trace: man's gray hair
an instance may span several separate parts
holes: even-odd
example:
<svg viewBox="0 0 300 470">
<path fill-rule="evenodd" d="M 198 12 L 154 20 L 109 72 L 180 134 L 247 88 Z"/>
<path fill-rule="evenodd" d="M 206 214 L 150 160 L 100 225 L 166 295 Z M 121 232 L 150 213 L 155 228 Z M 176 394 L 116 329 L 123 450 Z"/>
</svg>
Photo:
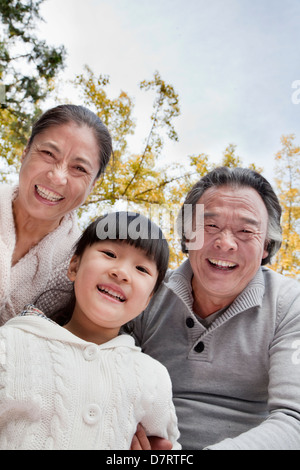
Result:
<svg viewBox="0 0 300 470">
<path fill-rule="evenodd" d="M 201 178 L 194 186 L 188 194 L 184 203 L 180 211 L 179 217 L 184 221 L 184 207 L 192 205 L 192 212 L 194 215 L 196 206 L 200 198 L 207 189 L 214 187 L 230 186 L 234 188 L 239 187 L 250 187 L 257 191 L 261 197 L 266 207 L 268 214 L 267 244 L 266 249 L 269 255 L 260 263 L 263 265 L 270 263 L 272 258 L 281 247 L 282 239 L 282 230 L 280 222 L 282 210 L 278 199 L 271 185 L 262 175 L 255 171 L 244 168 L 238 168 L 218 167 Z M 181 243 L 183 252 L 187 254 L 187 239 L 185 236 L 185 227 L 182 223 Z"/>
</svg>

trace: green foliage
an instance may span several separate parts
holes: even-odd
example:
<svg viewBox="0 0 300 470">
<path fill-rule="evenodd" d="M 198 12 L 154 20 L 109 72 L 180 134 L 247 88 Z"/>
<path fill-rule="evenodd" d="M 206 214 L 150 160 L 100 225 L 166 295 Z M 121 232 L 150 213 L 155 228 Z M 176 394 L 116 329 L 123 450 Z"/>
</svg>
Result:
<svg viewBox="0 0 300 470">
<path fill-rule="evenodd" d="M 83 72 L 74 79 L 74 84 L 80 93 L 84 104 L 98 114 L 111 132 L 114 144 L 114 152 L 106 173 L 97 183 L 92 194 L 79 210 L 83 227 L 98 214 L 125 204 L 127 209 L 142 212 L 155 220 L 165 231 L 171 245 L 171 267 L 177 266 L 183 259 L 175 232 L 176 215 L 188 192 L 201 177 L 217 165 L 211 162 L 209 155 L 203 153 L 187 156 L 185 164 L 162 165 L 165 139 L 177 142 L 179 138 L 173 122 L 180 114 L 179 98 L 172 85 L 165 82 L 157 71 L 151 80 L 143 80 L 140 84 L 140 89 L 153 95 L 153 110 L 149 118 L 149 131 L 145 138 L 143 152 L 131 153 L 128 149 L 128 137 L 135 133 L 134 108 L 133 99 L 123 90 L 114 98 L 109 96 L 110 77 L 103 75 L 96 76 L 87 65 Z M 49 93 L 55 90 L 55 78 L 64 65 L 65 53 L 64 47 L 54 48 L 37 38 L 35 31 L 37 23 L 43 21 L 38 11 L 43 0 L 0 0 L 0 84 L 5 84 L 6 93 L 5 104 L 0 105 L 0 163 L 5 163 L 0 172 L 0 181 L 4 181 L 13 173 L 17 176 L 21 156 L 29 135 L 32 123 L 41 112 L 41 107 Z M 284 242 L 273 268 L 281 273 L 295 277 L 300 275 L 300 229 L 299 225 L 300 207 L 299 183 L 300 177 L 300 148 L 294 145 L 294 136 L 282 136 L 282 148 L 276 156 L 277 188 L 283 210 L 283 228 Z M 226 148 L 218 165 L 232 167 L 243 166 L 242 158 L 236 154 L 236 145 L 231 143 Z M 249 167 L 259 172 L 264 170 L 251 163 Z"/>
<path fill-rule="evenodd" d="M 0 107 L 0 151 L 1 159 L 6 159 L 7 163 L 18 169 L 22 150 L 27 141 L 32 123 L 41 112 L 40 106 L 54 86 L 54 79 L 58 72 L 64 66 L 65 51 L 64 47 L 56 48 L 48 46 L 45 41 L 38 39 L 34 33 L 37 23 L 42 20 L 39 14 L 39 8 L 43 0 L 0 0 L 0 82 L 6 86 L 5 106 Z M 7 176 L 2 175 L 2 181 Z"/>
<path fill-rule="evenodd" d="M 287 276 L 296 278 L 300 276 L 300 147 L 294 144 L 295 135 L 286 135 L 281 138 L 282 148 L 276 155 L 276 172 L 277 176 L 276 181 L 277 190 L 281 205 L 283 209 L 282 221 L 283 235 L 283 241 L 281 249 L 276 258 L 273 269 Z"/>
</svg>

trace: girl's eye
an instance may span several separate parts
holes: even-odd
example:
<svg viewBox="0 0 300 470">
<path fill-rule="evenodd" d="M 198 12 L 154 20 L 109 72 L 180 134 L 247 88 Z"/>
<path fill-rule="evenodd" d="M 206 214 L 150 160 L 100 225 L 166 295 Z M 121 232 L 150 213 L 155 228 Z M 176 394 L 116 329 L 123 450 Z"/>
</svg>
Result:
<svg viewBox="0 0 300 470">
<path fill-rule="evenodd" d="M 142 266 L 137 266 L 136 268 L 137 270 L 146 274 L 149 274 L 150 276 L 150 273 L 148 269 Z"/>
<path fill-rule="evenodd" d="M 102 250 L 101 252 L 107 256 L 107 257 L 112 258 L 116 258 L 116 255 L 114 253 L 110 251 Z"/>
</svg>

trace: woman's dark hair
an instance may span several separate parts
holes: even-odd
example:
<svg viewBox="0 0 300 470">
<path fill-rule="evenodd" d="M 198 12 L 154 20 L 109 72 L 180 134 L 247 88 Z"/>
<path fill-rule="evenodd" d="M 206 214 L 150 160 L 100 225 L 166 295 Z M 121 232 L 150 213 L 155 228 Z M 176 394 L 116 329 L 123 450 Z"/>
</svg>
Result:
<svg viewBox="0 0 300 470">
<path fill-rule="evenodd" d="M 83 254 L 86 248 L 100 241 L 108 240 L 121 242 L 132 246 L 143 251 L 147 257 L 154 261 L 156 265 L 158 273 L 158 277 L 154 288 L 153 293 L 157 291 L 165 276 L 168 268 L 169 260 L 169 247 L 161 229 L 149 219 L 138 213 L 126 212 L 113 212 L 98 218 L 87 227 L 75 245 L 74 255 L 76 255 L 80 258 Z M 67 307 L 60 309 L 51 315 L 51 319 L 62 325 L 66 324 L 70 319 L 73 313 L 76 300 L 73 288 L 72 296 Z"/>
<path fill-rule="evenodd" d="M 33 141 L 36 136 L 52 126 L 57 126 L 73 122 L 80 126 L 88 126 L 93 132 L 97 142 L 99 150 L 99 160 L 100 164 L 96 179 L 100 177 L 104 172 L 109 161 L 112 151 L 112 140 L 109 132 L 107 128 L 96 114 L 83 106 L 71 105 L 60 105 L 46 111 L 34 124 L 32 128 L 32 132 L 28 142 L 28 149 L 32 145 Z"/>
<path fill-rule="evenodd" d="M 179 220 L 184 222 L 184 211 L 185 206 L 192 205 L 192 213 L 195 214 L 195 208 L 200 198 L 205 191 L 213 187 L 217 187 L 228 186 L 233 188 L 242 187 L 249 187 L 254 189 L 261 197 L 267 209 L 268 215 L 267 243 L 266 248 L 268 255 L 261 263 L 263 265 L 270 263 L 272 258 L 280 248 L 282 241 L 282 230 L 280 222 L 282 210 L 278 199 L 271 185 L 262 175 L 255 171 L 244 168 L 240 168 L 218 167 L 201 178 L 194 186 L 188 194 L 180 211 Z M 183 222 L 180 223 L 182 252 L 186 253 L 188 252 L 186 244 L 187 240 L 185 234 L 185 230 Z"/>
</svg>

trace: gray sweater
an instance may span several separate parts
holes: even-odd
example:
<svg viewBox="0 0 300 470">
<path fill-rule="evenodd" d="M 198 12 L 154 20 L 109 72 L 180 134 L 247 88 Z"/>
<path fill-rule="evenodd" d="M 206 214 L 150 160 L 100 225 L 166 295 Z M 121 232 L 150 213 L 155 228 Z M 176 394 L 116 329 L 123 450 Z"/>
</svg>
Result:
<svg viewBox="0 0 300 470">
<path fill-rule="evenodd" d="M 300 284 L 265 268 L 260 268 L 255 277 L 229 307 L 213 320 L 210 326 L 205 327 L 192 311 L 193 301 L 191 286 L 192 271 L 188 260 L 180 268 L 168 274 L 167 279 L 144 313 L 135 321 L 134 334 L 143 351 L 163 363 L 170 373 L 173 385 L 174 401 L 178 417 L 183 449 L 226 449 L 230 450 L 263 449 L 300 449 Z"/>
</svg>

